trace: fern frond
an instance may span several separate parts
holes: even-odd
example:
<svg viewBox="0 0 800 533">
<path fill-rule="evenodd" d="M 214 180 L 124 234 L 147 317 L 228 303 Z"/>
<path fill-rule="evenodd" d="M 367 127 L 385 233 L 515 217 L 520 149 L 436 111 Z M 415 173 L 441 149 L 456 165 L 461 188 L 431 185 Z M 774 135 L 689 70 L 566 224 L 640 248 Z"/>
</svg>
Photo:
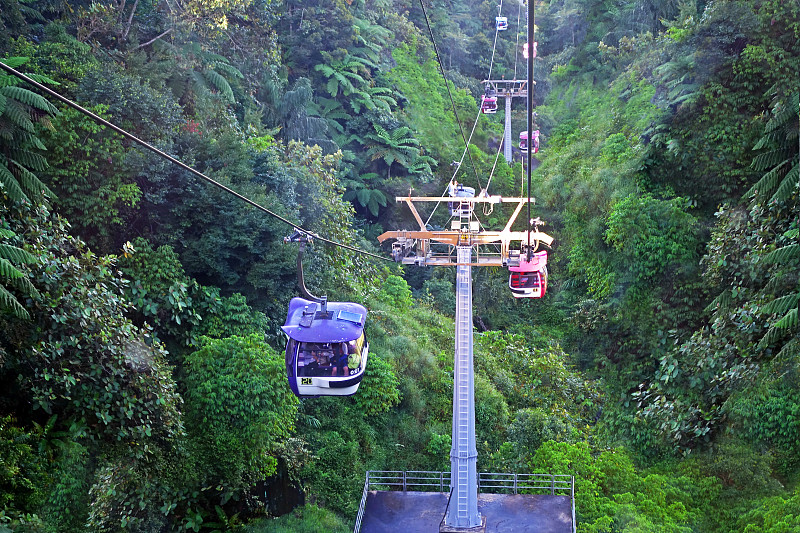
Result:
<svg viewBox="0 0 800 533">
<path fill-rule="evenodd" d="M 18 173 L 18 181 L 21 187 L 30 195 L 36 198 L 39 198 L 45 195 L 54 197 L 54 195 L 50 189 L 34 174 L 24 167 L 13 161 L 12 162 Z"/>
<path fill-rule="evenodd" d="M 712 313 L 718 309 L 723 309 L 727 308 L 730 304 L 731 300 L 731 291 L 726 289 L 717 296 L 704 310 L 707 313 Z"/>
<path fill-rule="evenodd" d="M 773 327 L 784 331 L 796 328 L 798 324 L 798 308 L 796 307 L 787 312 L 780 320 L 773 325 Z"/>
<path fill-rule="evenodd" d="M 5 87 L 0 90 L 4 96 L 15 100 L 31 107 L 50 113 L 54 113 L 58 110 L 49 101 L 42 96 L 22 87 Z"/>
<path fill-rule="evenodd" d="M 214 70 L 208 69 L 204 71 L 204 75 L 210 83 L 228 102 L 233 103 L 235 100 L 233 92 L 227 80 L 220 74 Z"/>
<path fill-rule="evenodd" d="M 9 159 L 14 161 L 20 165 L 23 165 L 27 168 L 37 171 L 43 171 L 48 168 L 47 160 L 42 155 L 23 149 L 13 149 L 8 152 Z"/>
<path fill-rule="evenodd" d="M 217 62 L 212 65 L 213 70 L 221 71 L 233 77 L 242 79 L 245 77 L 240 70 L 226 62 Z"/>
<path fill-rule="evenodd" d="M 15 278 L 20 278 L 25 275 L 20 271 L 8 260 L 0 256 L 0 278 L 6 278 L 10 279 Z"/>
<path fill-rule="evenodd" d="M 5 165 L 0 164 L 0 188 L 12 201 L 19 202 L 27 200 L 28 198 L 20 187 L 16 178 Z"/>
<path fill-rule="evenodd" d="M 11 238 L 16 236 L 16 234 L 12 231 L 7 229 L 1 228 L 0 229 L 0 237 L 5 238 Z"/>
<path fill-rule="evenodd" d="M 30 73 L 26 73 L 27 76 L 36 81 L 42 84 L 54 85 L 57 86 L 61 84 L 55 80 L 45 75 Z"/>
<path fill-rule="evenodd" d="M 11 122 L 12 126 L 19 128 L 32 133 L 34 132 L 34 127 L 29 115 L 23 108 L 21 104 L 12 99 L 7 98 L 4 112 L 0 119 L 1 120 L 5 117 Z"/>
<path fill-rule="evenodd" d="M 20 248 L 7 244 L 0 243 L 0 261 L 5 260 L 11 260 L 17 263 L 30 263 L 35 261 L 35 257 L 28 252 Z"/>
<path fill-rule="evenodd" d="M 45 17 L 37 10 L 19 1 L 18 6 L 20 13 L 26 17 L 26 18 L 36 20 L 42 22 L 46 22 Z"/>
<path fill-rule="evenodd" d="M 28 57 L 23 57 L 19 56 L 15 57 L 4 58 L 1 62 L 12 68 L 16 69 L 21 66 L 28 62 L 31 59 Z"/>
<path fill-rule="evenodd" d="M 792 360 L 796 361 L 796 354 L 800 352 L 800 337 L 796 336 L 785 344 L 781 349 L 776 356 L 776 358 L 783 358 L 784 356 L 788 356 L 792 357 Z"/>
<path fill-rule="evenodd" d="M 206 78 L 200 73 L 196 71 L 192 71 L 190 75 L 192 82 L 192 87 L 194 91 L 198 94 L 208 95 L 211 94 Z"/>
<path fill-rule="evenodd" d="M 779 143 L 783 138 L 782 132 L 778 131 L 770 131 L 762 136 L 753 148 L 753 150 L 757 150 L 769 145 L 773 143 Z"/>
<path fill-rule="evenodd" d="M 789 310 L 798 306 L 798 302 L 800 302 L 800 293 L 796 293 L 792 294 L 789 294 L 773 300 L 761 308 L 761 313 L 769 315 L 777 314 L 780 315 L 785 315 Z"/>
<path fill-rule="evenodd" d="M 10 292 L 9 293 L 1 283 L 0 286 L 0 310 L 4 309 L 10 311 L 11 314 L 19 318 L 26 319 L 30 317 L 29 313 L 25 309 Z"/>
<path fill-rule="evenodd" d="M 760 198 L 765 198 L 771 194 L 778 186 L 782 177 L 782 172 L 787 162 L 784 163 L 775 167 L 768 172 L 746 193 L 746 198 L 756 194 Z"/>
<path fill-rule="evenodd" d="M 770 201 L 783 201 L 788 199 L 794 191 L 800 188 L 800 176 L 799 167 L 796 162 L 783 179 L 778 189 L 772 197 Z"/>
<path fill-rule="evenodd" d="M 764 256 L 763 260 L 768 263 L 775 263 L 788 264 L 791 262 L 800 260 L 800 244 L 794 243 L 774 250 Z"/>
<path fill-rule="evenodd" d="M 36 289 L 28 278 L 24 273 L 22 277 L 8 279 L 7 287 L 12 287 L 16 289 L 20 293 L 30 296 L 34 296 L 39 295 L 38 289 Z"/>
<path fill-rule="evenodd" d="M 751 164 L 751 168 L 757 171 L 761 171 L 772 168 L 780 164 L 785 164 L 789 160 L 792 155 L 788 149 L 784 148 L 773 150 L 757 155 Z"/>
</svg>

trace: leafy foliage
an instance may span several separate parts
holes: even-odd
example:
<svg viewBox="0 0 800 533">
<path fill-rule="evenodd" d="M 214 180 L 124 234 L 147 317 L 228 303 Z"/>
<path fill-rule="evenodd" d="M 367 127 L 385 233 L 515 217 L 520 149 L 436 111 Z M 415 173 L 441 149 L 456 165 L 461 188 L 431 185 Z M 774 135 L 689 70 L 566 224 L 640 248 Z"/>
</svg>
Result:
<svg viewBox="0 0 800 533">
<path fill-rule="evenodd" d="M 256 335 L 215 340 L 204 338 L 201 348 L 187 357 L 186 388 L 187 421 L 190 435 L 199 448 L 197 456 L 207 484 L 217 486 L 222 495 L 223 506 L 233 495 L 237 500 L 247 497 L 251 485 L 276 473 L 277 462 L 273 454 L 276 444 L 292 434 L 298 401 L 285 384 L 283 359 Z"/>
</svg>

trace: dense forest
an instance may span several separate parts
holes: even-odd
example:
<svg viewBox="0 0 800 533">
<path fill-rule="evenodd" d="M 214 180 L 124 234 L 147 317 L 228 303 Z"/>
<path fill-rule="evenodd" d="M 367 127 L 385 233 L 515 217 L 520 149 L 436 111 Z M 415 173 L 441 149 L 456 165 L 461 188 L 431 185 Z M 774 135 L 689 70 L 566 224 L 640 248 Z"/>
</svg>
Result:
<svg viewBox="0 0 800 533">
<path fill-rule="evenodd" d="M 385 230 L 414 227 L 397 194 L 440 195 L 452 178 L 492 194 L 535 196 L 534 212 L 555 239 L 550 255 L 550 288 L 542 300 L 515 300 L 508 291 L 508 273 L 498 268 L 473 269 L 478 471 L 575 474 L 578 532 L 800 532 L 800 136 L 800 4 L 795 0 L 535 0 L 534 120 L 542 141 L 528 192 L 518 151 L 510 165 L 498 153 L 505 113 L 480 114 L 481 80 L 523 78 L 526 7 L 517 0 L 0 0 L 0 60 L 277 214 L 332 240 L 390 258 L 375 238 Z M 367 470 L 449 470 L 453 360 L 454 269 L 403 267 L 340 248 L 315 243 L 305 257 L 305 279 L 312 291 L 368 307 L 369 367 L 354 397 L 297 399 L 286 384 L 281 326 L 296 288 L 296 246 L 282 244 L 291 228 L 41 93 L 8 71 L 0 71 L 0 532 L 349 531 L 353 526 Z M 525 104 L 514 101 L 513 136 L 526 128 Z M 482 222 L 501 228 L 510 211 L 499 209 Z M 431 216 L 432 227 L 447 224 L 446 208 Z M 495 30 L 498 14 L 509 17 L 508 31 Z"/>
</svg>

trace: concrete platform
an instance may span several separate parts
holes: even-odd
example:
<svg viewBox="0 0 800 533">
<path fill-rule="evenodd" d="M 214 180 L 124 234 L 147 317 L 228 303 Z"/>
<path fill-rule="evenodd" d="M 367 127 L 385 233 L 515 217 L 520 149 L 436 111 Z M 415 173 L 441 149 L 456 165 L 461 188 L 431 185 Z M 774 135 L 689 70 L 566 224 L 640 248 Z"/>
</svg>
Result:
<svg viewBox="0 0 800 533">
<path fill-rule="evenodd" d="M 572 533 L 572 505 L 569 496 L 533 495 L 478 494 L 478 508 L 481 515 L 486 517 L 486 533 Z M 436 492 L 368 491 L 361 533 L 437 533 L 447 505 L 447 494 Z"/>
</svg>

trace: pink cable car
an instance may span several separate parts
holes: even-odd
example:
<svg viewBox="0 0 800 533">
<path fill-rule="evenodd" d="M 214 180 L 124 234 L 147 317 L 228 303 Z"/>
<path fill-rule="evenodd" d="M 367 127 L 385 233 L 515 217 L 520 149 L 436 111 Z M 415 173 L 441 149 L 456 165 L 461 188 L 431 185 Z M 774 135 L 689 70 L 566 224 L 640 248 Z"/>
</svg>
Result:
<svg viewBox="0 0 800 533">
<path fill-rule="evenodd" d="M 541 251 L 533 254 L 530 261 L 526 261 L 527 254 L 520 254 L 520 262 L 518 267 L 510 266 L 509 288 L 515 298 L 539 298 L 543 297 L 546 291 L 547 283 L 547 251 Z"/>
<path fill-rule="evenodd" d="M 483 95 L 481 103 L 481 112 L 485 114 L 495 114 L 497 111 L 497 96 L 487 96 Z"/>
<path fill-rule="evenodd" d="M 528 43 L 525 43 L 523 47 L 523 57 L 527 60 L 529 56 L 528 47 Z M 537 56 L 537 42 L 534 41 L 533 46 L 533 57 L 536 58 Z"/>
<path fill-rule="evenodd" d="M 523 152 L 527 152 L 529 136 L 527 131 L 520 132 L 520 138 L 519 147 Z M 532 152 L 537 154 L 539 147 L 539 130 L 535 130 L 533 133 L 533 143 Z"/>
</svg>

